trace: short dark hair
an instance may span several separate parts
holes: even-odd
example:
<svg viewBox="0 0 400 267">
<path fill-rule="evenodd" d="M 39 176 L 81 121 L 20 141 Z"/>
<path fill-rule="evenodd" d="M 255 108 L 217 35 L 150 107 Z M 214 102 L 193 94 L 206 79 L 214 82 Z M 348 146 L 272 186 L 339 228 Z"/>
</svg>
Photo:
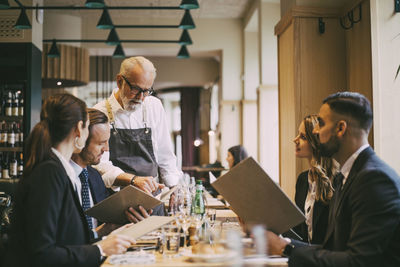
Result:
<svg viewBox="0 0 400 267">
<path fill-rule="evenodd" d="M 371 128 L 373 119 L 373 115 L 370 103 L 368 99 L 363 95 L 359 93 L 346 91 L 344 92 L 338 92 L 329 96 L 323 100 L 323 103 L 329 105 L 330 109 L 339 114 L 351 117 L 358 122 L 360 128 L 368 132 Z"/>
<path fill-rule="evenodd" d="M 89 134 L 86 143 L 87 146 L 90 142 L 92 129 L 92 127 L 97 124 L 102 124 L 107 123 L 109 122 L 108 118 L 106 114 L 94 108 L 87 108 L 87 111 L 90 123 L 89 126 Z"/>
</svg>

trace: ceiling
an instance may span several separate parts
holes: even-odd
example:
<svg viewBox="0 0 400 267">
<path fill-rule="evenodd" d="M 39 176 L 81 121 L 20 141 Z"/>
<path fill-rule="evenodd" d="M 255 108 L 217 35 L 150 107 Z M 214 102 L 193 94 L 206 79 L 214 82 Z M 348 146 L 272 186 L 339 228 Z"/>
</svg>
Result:
<svg viewBox="0 0 400 267">
<path fill-rule="evenodd" d="M 252 0 L 198 0 L 200 7 L 199 9 L 191 10 L 191 14 L 194 19 L 199 18 L 241 18 Z M 122 18 L 126 18 L 134 16 L 137 17 L 148 17 L 169 18 L 173 18 L 182 16 L 182 11 L 178 10 L 112 10 L 112 16 L 118 16 Z M 106 6 L 179 6 L 181 0 L 134 0 L 136 1 L 128 0 L 105 0 Z M 58 0 L 44 0 L 44 6 L 83 6 L 86 0 L 66 0 L 62 1 Z M 54 12 L 61 12 L 73 15 L 84 16 L 90 16 L 92 15 L 98 17 L 99 11 L 88 12 L 87 10 L 83 10 L 79 11 L 51 11 Z"/>
</svg>

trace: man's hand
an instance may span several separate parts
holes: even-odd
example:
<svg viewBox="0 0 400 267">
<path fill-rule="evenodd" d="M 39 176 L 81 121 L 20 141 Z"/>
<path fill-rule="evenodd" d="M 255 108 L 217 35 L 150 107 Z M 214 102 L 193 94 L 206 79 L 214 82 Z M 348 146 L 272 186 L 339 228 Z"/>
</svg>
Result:
<svg viewBox="0 0 400 267">
<path fill-rule="evenodd" d="M 277 255 L 281 256 L 283 251 L 288 243 L 286 240 L 278 236 L 275 233 L 268 231 L 267 230 L 266 235 L 268 247 L 268 255 Z"/>
<path fill-rule="evenodd" d="M 134 185 L 144 191 L 150 194 L 154 192 L 158 189 L 160 188 L 161 189 L 165 187 L 165 185 L 157 183 L 153 177 L 149 176 L 136 176 L 134 179 Z"/>
<path fill-rule="evenodd" d="M 126 216 L 130 222 L 135 223 L 136 223 L 143 220 L 151 215 L 153 211 L 151 210 L 147 211 L 141 206 L 139 206 L 139 209 L 140 213 L 136 210 L 131 207 L 126 210 L 125 213 Z"/>
<path fill-rule="evenodd" d="M 123 235 L 113 234 L 115 235 L 110 235 L 106 238 L 101 241 L 97 243 L 101 248 L 103 252 L 106 256 L 109 256 L 115 254 L 120 254 L 125 252 L 128 248 L 134 244 L 135 244 L 135 240 L 131 237 Z"/>
</svg>

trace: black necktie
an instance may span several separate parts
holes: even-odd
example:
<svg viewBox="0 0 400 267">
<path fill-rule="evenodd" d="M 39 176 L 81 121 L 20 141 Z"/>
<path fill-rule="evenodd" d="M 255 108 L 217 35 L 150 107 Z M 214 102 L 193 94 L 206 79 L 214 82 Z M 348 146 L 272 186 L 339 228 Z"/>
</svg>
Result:
<svg viewBox="0 0 400 267">
<path fill-rule="evenodd" d="M 89 186 L 88 179 L 88 173 L 87 169 L 84 168 L 80 174 L 79 177 L 81 181 L 81 189 L 82 207 L 84 211 L 85 211 L 90 208 Z M 85 214 L 86 219 L 89 227 L 91 229 L 93 228 L 92 219 L 93 218 Z"/>
<path fill-rule="evenodd" d="M 343 186 L 343 181 L 344 177 L 342 173 L 340 171 L 335 177 L 333 183 L 334 188 L 337 193 L 336 194 L 338 197 L 338 193 L 339 195 Z"/>
</svg>

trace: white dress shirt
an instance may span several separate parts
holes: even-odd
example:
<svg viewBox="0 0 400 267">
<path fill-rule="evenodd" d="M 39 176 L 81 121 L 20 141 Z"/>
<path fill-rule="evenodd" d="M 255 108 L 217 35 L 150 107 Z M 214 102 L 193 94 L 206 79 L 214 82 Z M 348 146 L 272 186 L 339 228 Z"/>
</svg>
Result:
<svg viewBox="0 0 400 267">
<path fill-rule="evenodd" d="M 171 139 L 166 120 L 165 112 L 161 102 L 158 98 L 151 96 L 145 97 L 142 105 L 133 111 L 124 110 L 116 99 L 114 95 L 119 89 L 115 88 L 109 99 L 109 100 L 114 116 L 116 128 L 125 129 L 137 129 L 144 128 L 143 115 L 143 105 L 145 106 L 146 112 L 146 119 L 147 127 L 151 128 L 153 149 L 154 151 L 155 159 L 159 167 L 162 181 L 169 187 L 176 185 L 182 173 L 177 167 L 177 160 L 174 154 Z M 124 172 L 123 170 L 113 165 L 109 158 L 111 153 L 105 152 L 102 157 L 100 163 L 94 167 L 100 172 L 107 187 L 111 187 L 115 181 L 116 177 Z M 107 115 L 106 101 L 104 100 L 94 106 L 94 107 Z"/>
<path fill-rule="evenodd" d="M 82 199 L 81 192 L 82 184 L 80 179 L 79 176 L 83 169 L 83 168 L 76 163 L 72 160 L 70 160 L 70 164 L 74 170 L 75 172 L 76 177 L 79 182 L 77 185 L 76 190 L 78 197 L 79 195 L 79 200 L 82 207 Z M 90 187 L 88 188 L 89 192 L 90 207 L 93 207 L 94 203 L 91 193 L 91 191 Z M 98 223 L 96 219 L 92 217 L 92 223 L 94 230 L 98 225 Z"/>
<path fill-rule="evenodd" d="M 313 226 L 312 228 L 313 222 L 313 213 L 315 201 L 316 189 L 316 182 L 312 181 L 310 171 L 308 174 L 308 190 L 304 208 L 305 212 L 306 222 L 308 230 L 308 238 L 309 242 L 311 242 L 313 233 Z"/>
<path fill-rule="evenodd" d="M 369 144 L 366 144 L 362 146 L 354 153 L 348 158 L 341 168 L 340 172 L 341 172 L 344 177 L 343 180 L 343 185 L 346 183 L 348 176 L 353 165 L 355 161 L 361 152 L 365 150 L 365 149 L 369 147 Z"/>
</svg>

